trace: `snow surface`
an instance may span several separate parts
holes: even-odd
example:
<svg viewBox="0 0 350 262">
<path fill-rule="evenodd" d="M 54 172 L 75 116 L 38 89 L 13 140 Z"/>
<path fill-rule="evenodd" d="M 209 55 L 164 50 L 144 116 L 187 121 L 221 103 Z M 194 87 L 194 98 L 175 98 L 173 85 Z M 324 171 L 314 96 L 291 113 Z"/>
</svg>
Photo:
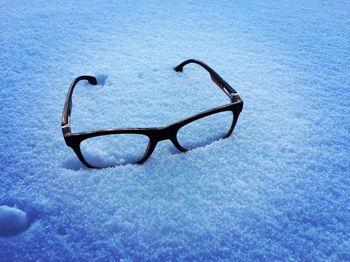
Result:
<svg viewBox="0 0 350 262">
<path fill-rule="evenodd" d="M 2 1 L 0 5 L 0 111 L 1 115 L 0 138 L 0 204 L 2 212 L 15 212 L 15 208 L 32 215 L 30 227 L 20 234 L 0 237 L 0 261 L 183 260 L 350 260 L 350 165 L 349 161 L 350 129 L 350 1 L 224 1 L 54 1 L 45 1 Z M 72 131 L 84 131 L 99 128 L 164 126 L 192 114 L 227 102 L 227 98 L 210 80 L 208 74 L 196 65 L 187 66 L 183 73 L 176 73 L 172 68 L 187 58 L 201 59 L 211 66 L 240 93 L 245 105 L 232 137 L 185 153 L 178 153 L 170 142 L 159 143 L 151 158 L 143 166 L 130 165 L 100 170 L 85 169 L 77 160 L 72 150 L 65 145 L 60 128 L 60 120 L 66 93 L 72 80 L 83 73 L 97 75 L 100 85 L 96 87 L 81 83 L 73 96 Z M 12 222 L 1 218 L 1 229 L 12 227 Z"/>
</svg>

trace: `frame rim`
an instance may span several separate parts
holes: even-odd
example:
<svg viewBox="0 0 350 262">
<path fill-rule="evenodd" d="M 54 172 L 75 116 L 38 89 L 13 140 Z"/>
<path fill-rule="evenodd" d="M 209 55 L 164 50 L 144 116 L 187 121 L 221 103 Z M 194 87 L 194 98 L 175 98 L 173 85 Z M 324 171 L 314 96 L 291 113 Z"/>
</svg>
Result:
<svg viewBox="0 0 350 262">
<path fill-rule="evenodd" d="M 107 129 L 75 133 L 66 134 L 65 139 L 68 146 L 71 147 L 78 157 L 81 162 L 87 167 L 100 169 L 106 167 L 98 167 L 91 164 L 86 160 L 81 150 L 81 143 L 85 140 L 95 137 L 108 135 L 129 134 L 133 134 L 147 136 L 149 140 L 146 150 L 140 159 L 134 163 L 118 164 L 109 167 L 118 166 L 124 166 L 130 164 L 143 164 L 151 155 L 159 142 L 165 140 L 170 140 L 177 149 L 181 152 L 186 152 L 194 149 L 188 149 L 181 145 L 177 138 L 177 134 L 180 129 L 190 123 L 205 117 L 219 113 L 228 111 L 232 112 L 232 118 L 230 127 L 222 138 L 225 139 L 231 135 L 237 122 L 239 115 L 242 110 L 243 102 L 237 102 L 228 104 L 211 109 L 189 116 L 174 123 L 163 127 L 135 128 L 127 128 Z"/>
</svg>

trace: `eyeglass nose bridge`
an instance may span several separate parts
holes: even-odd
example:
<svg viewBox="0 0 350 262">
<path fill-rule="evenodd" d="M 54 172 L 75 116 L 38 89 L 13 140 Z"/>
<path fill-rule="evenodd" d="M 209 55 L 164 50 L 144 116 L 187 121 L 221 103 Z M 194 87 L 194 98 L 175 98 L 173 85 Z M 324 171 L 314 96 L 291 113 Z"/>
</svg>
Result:
<svg viewBox="0 0 350 262">
<path fill-rule="evenodd" d="M 153 138 L 157 138 L 152 141 L 155 147 L 158 142 L 165 140 L 170 140 L 177 149 L 182 152 L 186 152 L 188 150 L 184 148 L 179 144 L 179 143 L 176 136 L 178 131 L 179 127 L 172 125 L 170 126 L 169 126 L 161 128 L 155 130 Z"/>
<path fill-rule="evenodd" d="M 169 126 L 167 127 L 159 128 L 155 130 L 155 137 L 157 138 L 157 142 L 159 142 L 165 140 L 173 140 L 174 138 L 176 139 L 177 128 L 174 128 L 173 126 Z"/>
</svg>

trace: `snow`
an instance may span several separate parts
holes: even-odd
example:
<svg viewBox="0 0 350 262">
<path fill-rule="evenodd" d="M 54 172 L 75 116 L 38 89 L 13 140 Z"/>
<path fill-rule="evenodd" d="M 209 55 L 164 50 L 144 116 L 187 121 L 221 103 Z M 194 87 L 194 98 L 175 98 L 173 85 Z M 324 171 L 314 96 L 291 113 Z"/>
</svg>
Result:
<svg viewBox="0 0 350 262">
<path fill-rule="evenodd" d="M 0 235 L 0 257 L 1 261 L 146 260 L 348 260 L 350 255 L 350 178 L 349 174 L 350 86 L 350 5 L 348 1 L 225 1 L 89 1 L 16 1 L 2 1 L 0 8 L 0 111 L 1 115 L 0 138 L 0 232 L 11 232 Z M 60 122 L 66 93 L 72 80 L 82 74 L 96 75 L 100 85 L 78 84 L 73 97 L 72 126 L 73 132 L 108 128 L 165 126 L 192 114 L 227 103 L 227 97 L 212 83 L 208 74 L 197 65 L 188 65 L 182 74 L 172 69 L 187 58 L 201 59 L 212 67 L 239 92 L 245 104 L 232 137 L 180 154 L 169 141 L 160 142 L 149 160 L 143 165 L 129 165 L 97 170 L 84 168 L 71 149 L 66 146 L 61 133 Z"/>
<path fill-rule="evenodd" d="M 23 231 L 28 227 L 29 223 L 27 216 L 25 212 L 15 207 L 11 207 L 4 205 L 5 206 L 0 206 L 0 236 L 7 236 L 17 234 Z"/>
</svg>

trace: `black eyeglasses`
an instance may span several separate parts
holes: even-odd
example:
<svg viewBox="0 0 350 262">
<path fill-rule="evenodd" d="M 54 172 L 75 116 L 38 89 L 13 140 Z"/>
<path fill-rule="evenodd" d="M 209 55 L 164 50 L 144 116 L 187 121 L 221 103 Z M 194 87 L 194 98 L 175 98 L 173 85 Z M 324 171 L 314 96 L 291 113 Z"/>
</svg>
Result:
<svg viewBox="0 0 350 262">
<path fill-rule="evenodd" d="M 119 165 L 134 164 L 140 164 L 146 161 L 151 155 L 159 141 L 166 140 L 170 140 L 179 151 L 185 152 L 191 149 L 209 144 L 220 139 L 229 137 L 232 133 L 238 119 L 239 115 L 243 108 L 243 102 L 235 90 L 212 69 L 204 63 L 193 59 L 189 59 L 175 67 L 175 72 L 182 72 L 184 66 L 190 63 L 198 64 L 208 71 L 213 81 L 230 99 L 230 103 L 225 105 L 208 110 L 181 120 L 165 127 L 144 128 L 111 129 L 74 133 L 71 132 L 70 123 L 70 118 L 72 107 L 72 97 L 73 91 L 77 83 L 82 80 L 86 80 L 93 85 L 97 85 L 96 77 L 85 75 L 77 77 L 72 83 L 67 94 L 61 123 L 63 136 L 67 145 L 72 148 L 81 162 L 86 166 L 90 168 L 101 168 Z"/>
</svg>

